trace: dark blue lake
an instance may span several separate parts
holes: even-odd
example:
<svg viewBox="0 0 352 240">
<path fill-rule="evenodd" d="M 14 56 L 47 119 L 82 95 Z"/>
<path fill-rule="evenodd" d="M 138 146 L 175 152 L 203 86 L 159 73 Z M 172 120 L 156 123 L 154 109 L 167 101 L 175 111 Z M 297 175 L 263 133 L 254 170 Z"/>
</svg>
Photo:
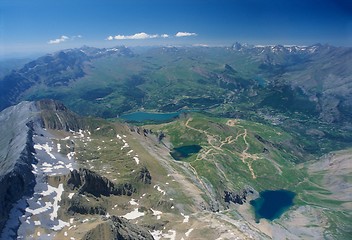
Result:
<svg viewBox="0 0 352 240">
<path fill-rule="evenodd" d="M 293 192 L 286 190 L 268 190 L 260 192 L 260 197 L 254 200 L 250 201 L 250 204 L 254 207 L 255 211 L 255 218 L 258 223 L 261 217 L 272 221 L 273 220 L 278 218 L 290 207 L 294 205 L 293 200 L 296 194 Z"/>
<path fill-rule="evenodd" d="M 178 112 L 168 113 L 159 113 L 141 112 L 135 112 L 133 113 L 121 115 L 121 118 L 127 121 L 137 122 L 150 121 L 166 121 L 171 120 L 179 116 L 179 114 Z"/>
<path fill-rule="evenodd" d="M 175 160 L 181 160 L 185 158 L 189 157 L 194 154 L 199 152 L 202 148 L 200 145 L 186 145 L 188 146 L 183 146 L 175 148 L 172 150 L 171 155 Z"/>
</svg>

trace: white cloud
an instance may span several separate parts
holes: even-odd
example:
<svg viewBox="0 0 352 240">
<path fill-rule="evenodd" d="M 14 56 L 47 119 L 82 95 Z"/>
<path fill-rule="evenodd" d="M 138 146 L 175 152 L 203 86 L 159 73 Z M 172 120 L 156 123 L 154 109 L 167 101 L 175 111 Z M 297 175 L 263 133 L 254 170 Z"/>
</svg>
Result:
<svg viewBox="0 0 352 240">
<path fill-rule="evenodd" d="M 209 45 L 205 44 L 193 44 L 193 46 L 198 47 L 209 47 Z"/>
<path fill-rule="evenodd" d="M 177 37 L 184 37 L 193 36 L 197 36 L 197 34 L 196 33 L 184 32 L 178 32 L 174 35 Z"/>
<path fill-rule="evenodd" d="M 60 36 L 62 37 L 53 40 L 49 40 L 48 44 L 58 44 L 66 41 L 70 38 L 64 35 Z"/>
<path fill-rule="evenodd" d="M 82 35 L 75 35 L 77 36 L 72 36 L 71 39 L 82 38 Z"/>
<path fill-rule="evenodd" d="M 78 35 L 70 37 L 63 35 L 61 37 L 53 40 L 49 40 L 48 43 L 49 44 L 59 44 L 66 41 L 71 40 L 77 39 L 78 38 L 82 38 L 82 35 Z"/>
<path fill-rule="evenodd" d="M 161 37 L 157 34 L 148 34 L 144 32 L 140 32 L 142 33 L 137 33 L 133 35 L 121 35 L 111 36 L 107 37 L 107 40 L 114 40 L 112 39 L 119 40 L 127 40 L 144 39 L 151 39 Z"/>
<path fill-rule="evenodd" d="M 132 35 L 123 35 L 109 36 L 105 39 L 110 41 L 115 39 L 116 40 L 137 40 L 146 39 L 163 38 L 167 38 L 171 37 L 167 34 L 160 34 L 162 35 L 156 34 L 148 34 L 144 32 L 140 32 Z"/>
</svg>

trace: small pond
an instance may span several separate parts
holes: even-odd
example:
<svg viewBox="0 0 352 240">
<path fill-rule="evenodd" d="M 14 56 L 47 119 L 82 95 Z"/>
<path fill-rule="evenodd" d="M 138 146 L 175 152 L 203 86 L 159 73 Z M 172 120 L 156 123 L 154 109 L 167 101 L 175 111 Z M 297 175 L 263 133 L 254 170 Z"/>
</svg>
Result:
<svg viewBox="0 0 352 240">
<path fill-rule="evenodd" d="M 186 145 L 188 146 L 183 146 L 175 148 L 172 150 L 171 155 L 175 160 L 181 160 L 199 152 L 202 148 L 200 145 Z"/>
<path fill-rule="evenodd" d="M 294 205 L 293 200 L 296 194 L 293 192 L 286 190 L 268 190 L 260 192 L 260 197 L 254 200 L 250 201 L 250 204 L 254 207 L 255 211 L 255 217 L 257 222 L 259 222 L 260 218 L 264 218 L 272 221 L 273 220 L 278 218 L 290 207 Z"/>
</svg>

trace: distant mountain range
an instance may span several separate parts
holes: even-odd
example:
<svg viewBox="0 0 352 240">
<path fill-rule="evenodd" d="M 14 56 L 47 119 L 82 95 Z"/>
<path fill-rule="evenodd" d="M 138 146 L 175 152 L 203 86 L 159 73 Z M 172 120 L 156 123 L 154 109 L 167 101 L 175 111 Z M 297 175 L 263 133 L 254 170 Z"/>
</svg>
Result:
<svg viewBox="0 0 352 240">
<path fill-rule="evenodd" d="M 137 54 L 127 47 L 106 48 L 102 49 L 87 47 L 66 50 L 41 57 L 26 64 L 23 68 L 13 71 L 0 80 L 0 110 L 24 100 L 37 100 L 43 98 L 51 98 L 60 100 L 79 113 L 104 117 L 112 117 L 125 112 L 141 109 L 164 111 L 175 111 L 185 108 L 210 109 L 224 104 L 236 107 L 241 106 L 240 110 L 271 108 L 283 112 L 299 112 L 315 116 L 323 121 L 336 123 L 351 122 L 352 116 L 352 58 L 352 48 L 316 44 L 312 46 L 255 46 L 236 43 L 230 48 L 178 47 L 163 47 L 153 48 Z"/>
</svg>

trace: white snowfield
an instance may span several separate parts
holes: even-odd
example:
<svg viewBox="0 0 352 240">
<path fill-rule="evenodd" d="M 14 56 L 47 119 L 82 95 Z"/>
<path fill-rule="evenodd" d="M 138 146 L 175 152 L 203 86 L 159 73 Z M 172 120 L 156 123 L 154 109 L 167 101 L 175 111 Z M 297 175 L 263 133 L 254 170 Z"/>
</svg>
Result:
<svg viewBox="0 0 352 240">
<path fill-rule="evenodd" d="M 176 235 L 178 233 L 174 230 L 168 230 L 168 233 L 164 233 L 160 230 L 153 230 L 155 231 L 150 231 L 151 234 L 155 240 L 166 239 L 174 240 L 176 239 Z"/>
<path fill-rule="evenodd" d="M 132 198 L 129 202 L 131 205 L 139 205 L 136 201 L 136 200 Z"/>
<path fill-rule="evenodd" d="M 35 149 L 40 150 L 45 150 L 46 152 L 51 158 L 56 159 L 56 157 L 50 152 L 54 149 L 47 144 L 49 143 L 44 144 L 46 145 L 35 144 L 34 147 Z"/>
<path fill-rule="evenodd" d="M 67 155 L 62 154 L 64 146 L 69 149 L 71 148 L 70 143 L 58 143 L 52 136 L 42 129 L 38 129 L 38 134 L 33 135 L 34 146 L 35 152 L 34 156 L 38 162 L 32 164 L 32 171 L 35 175 L 36 179 L 36 184 L 34 188 L 34 195 L 29 199 L 25 199 L 26 203 L 23 208 L 21 215 L 16 218 L 20 220 L 20 225 L 18 229 L 18 238 L 25 238 L 25 236 L 37 236 L 44 239 L 54 239 L 56 235 L 55 231 L 59 231 L 66 227 L 71 227 L 71 224 L 59 218 L 58 213 L 64 191 L 64 187 L 62 183 L 56 186 L 48 185 L 46 177 L 48 176 L 63 175 L 74 169 L 76 165 L 74 159 L 75 152 L 71 151 Z M 77 132 L 72 131 L 72 135 L 58 140 L 61 141 L 72 141 L 71 138 L 82 138 L 86 135 L 90 135 L 90 132 L 81 130 Z M 72 198 L 75 193 L 69 193 L 67 197 Z M 68 234 L 66 239 L 72 239 Z M 36 227 L 40 227 L 40 230 L 36 230 Z"/>
<path fill-rule="evenodd" d="M 140 212 L 139 213 L 138 208 L 135 208 L 134 210 L 122 216 L 123 217 L 129 220 L 132 220 L 140 217 L 145 215 L 145 213 L 144 212 Z"/>
</svg>

